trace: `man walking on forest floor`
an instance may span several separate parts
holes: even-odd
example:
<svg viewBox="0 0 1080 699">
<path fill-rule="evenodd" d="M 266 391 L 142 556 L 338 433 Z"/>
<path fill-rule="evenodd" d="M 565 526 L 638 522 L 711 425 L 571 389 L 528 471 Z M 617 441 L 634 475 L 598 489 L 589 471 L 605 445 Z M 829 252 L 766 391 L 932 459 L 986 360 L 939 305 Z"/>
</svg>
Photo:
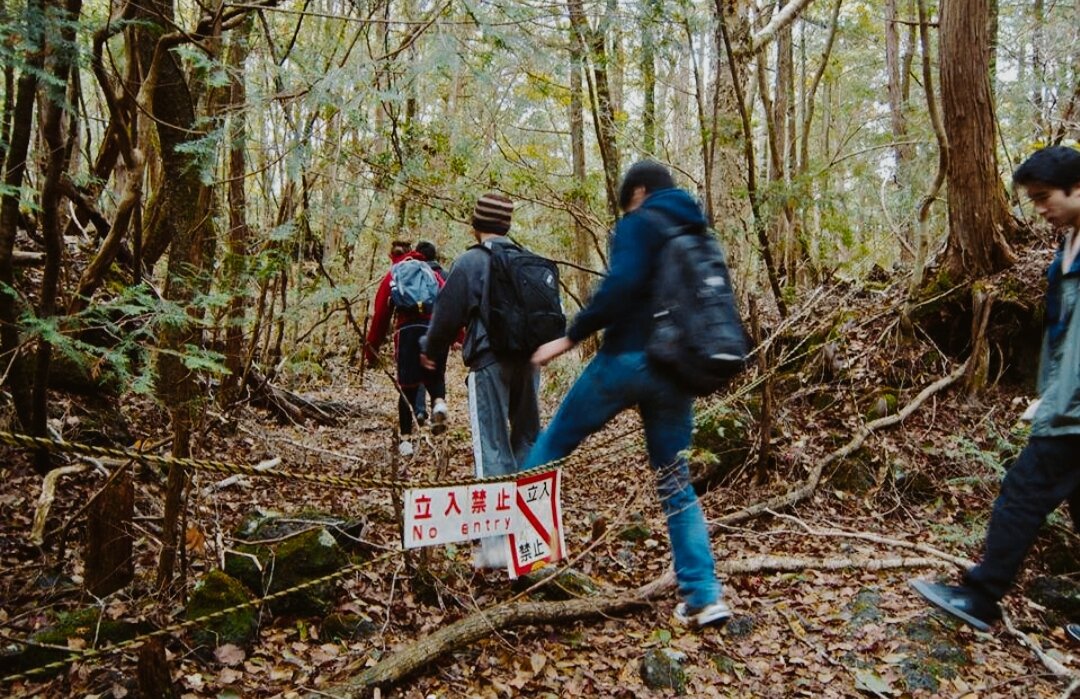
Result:
<svg viewBox="0 0 1080 699">
<path fill-rule="evenodd" d="M 477 477 L 501 476 L 516 473 L 536 438 L 540 426 L 537 396 L 539 373 L 528 360 L 497 356 L 493 351 L 481 310 L 490 268 L 492 246 L 511 244 L 506 235 L 510 229 L 514 207 L 512 200 L 498 193 L 488 193 L 478 199 L 472 218 L 472 233 L 479 244 L 470 248 L 455 261 L 438 299 L 428 332 L 422 343 L 423 355 L 421 360 L 427 366 L 434 366 L 429 357 L 444 356 L 462 327 L 467 328 L 461 356 L 469 371 L 467 380 L 470 420 Z M 505 536 L 483 538 L 473 562 L 476 568 L 507 568 Z"/>
<path fill-rule="evenodd" d="M 367 362 L 374 364 L 378 359 L 378 352 L 389 330 L 391 317 L 395 318 L 394 351 L 398 385 L 399 453 L 403 456 L 411 456 L 415 450 L 410 437 L 413 431 L 414 413 L 420 391 L 425 387 L 433 402 L 431 431 L 436 435 L 445 431 L 448 411 L 445 399 L 445 353 L 430 367 L 422 366 L 420 360 L 420 340 L 427 330 L 436 296 L 444 280 L 428 263 L 423 252 L 410 250 L 410 243 L 395 240 L 391 245 L 391 267 L 380 283 L 374 302 L 374 311 L 365 348 Z"/>
<path fill-rule="evenodd" d="M 683 599 L 674 612 L 679 622 L 701 626 L 726 622 L 732 612 L 723 600 L 702 508 L 692 485 L 684 452 L 690 445 L 693 422 L 693 396 L 649 363 L 644 349 L 652 323 L 652 283 L 657 271 L 654 265 L 667 238 L 662 223 L 706 228 L 703 210 L 685 190 L 677 188 L 668 168 L 657 162 L 645 159 L 629 168 L 620 186 L 619 203 L 625 215 L 616 226 L 611 244 L 609 271 L 588 305 L 579 312 L 565 336 L 542 345 L 533 355 L 534 364 L 545 365 L 600 329 L 605 329 L 602 347 L 574 384 L 523 465 L 528 469 L 566 457 L 585 439 L 625 409 L 637 406 L 643 423 L 648 453 L 667 522 L 678 589 Z"/>
<path fill-rule="evenodd" d="M 1012 587 L 1023 562 L 1047 516 L 1063 502 L 1068 500 L 1075 530 L 1080 531 L 1080 385 L 1080 193 L 1080 150 L 1056 145 L 1035 152 L 1013 174 L 1014 183 L 1022 188 L 1038 214 L 1063 234 L 1062 242 L 1048 272 L 1045 325 L 1038 378 L 1039 399 L 1025 413 L 1032 423 L 1029 441 L 1003 480 L 991 514 L 981 562 L 965 574 L 960 585 L 953 586 L 914 579 L 910 584 L 928 601 L 979 630 L 986 631 L 1001 616 L 999 602 Z"/>
</svg>

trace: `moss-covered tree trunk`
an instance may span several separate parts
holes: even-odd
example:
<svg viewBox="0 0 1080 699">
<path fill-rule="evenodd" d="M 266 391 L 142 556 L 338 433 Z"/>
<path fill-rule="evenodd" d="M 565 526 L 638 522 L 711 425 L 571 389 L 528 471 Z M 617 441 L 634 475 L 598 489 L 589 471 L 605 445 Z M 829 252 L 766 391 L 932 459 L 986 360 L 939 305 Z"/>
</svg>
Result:
<svg viewBox="0 0 1080 699">
<path fill-rule="evenodd" d="M 202 182 L 198 154 L 184 148 L 205 136 L 196 118 L 198 82 L 184 73 L 179 57 L 169 49 L 176 36 L 166 34 L 166 25 L 175 15 L 171 0 L 154 0 L 149 3 L 146 36 L 155 41 L 153 58 L 144 87 L 158 135 L 163 176 L 161 188 L 154 195 L 143 251 L 149 264 L 168 246 L 168 259 L 164 292 L 168 300 L 187 310 L 189 321 L 166 325 L 160 336 L 161 352 L 158 364 L 158 394 L 171 413 L 174 456 L 190 456 L 190 434 L 203 405 L 196 372 L 185 365 L 184 354 L 203 345 L 202 310 L 194 303 L 199 295 L 208 291 L 215 239 L 212 215 L 212 188 Z M 179 537 L 178 523 L 186 477 L 183 467 L 172 465 L 168 478 L 158 576 L 159 587 L 171 582 Z"/>
</svg>

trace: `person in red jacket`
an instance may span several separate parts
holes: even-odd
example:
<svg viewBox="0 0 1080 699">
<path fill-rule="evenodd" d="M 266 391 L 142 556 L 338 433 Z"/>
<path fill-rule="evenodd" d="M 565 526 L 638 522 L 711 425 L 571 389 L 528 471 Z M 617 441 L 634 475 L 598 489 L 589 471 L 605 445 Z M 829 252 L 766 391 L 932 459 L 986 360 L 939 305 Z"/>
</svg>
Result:
<svg viewBox="0 0 1080 699">
<path fill-rule="evenodd" d="M 365 350 L 369 362 L 377 361 L 378 352 L 390 329 L 391 319 L 394 320 L 394 352 L 399 392 L 398 410 L 400 435 L 399 452 L 402 456 L 411 456 L 415 448 L 409 438 L 413 431 L 415 407 L 422 388 L 430 395 L 433 403 L 431 419 L 433 434 L 445 432 L 448 413 L 446 402 L 445 373 L 446 356 L 439 358 L 434 369 L 425 369 L 420 362 L 420 338 L 426 334 L 431 316 L 431 308 L 411 309 L 394 306 L 391 291 L 392 271 L 394 266 L 411 259 L 428 264 L 428 260 L 422 252 L 410 249 L 411 245 L 404 241 L 393 241 L 390 252 L 391 268 L 382 280 L 376 294 L 372 319 L 367 338 Z M 446 281 L 439 268 L 431 267 L 440 290 Z"/>
</svg>

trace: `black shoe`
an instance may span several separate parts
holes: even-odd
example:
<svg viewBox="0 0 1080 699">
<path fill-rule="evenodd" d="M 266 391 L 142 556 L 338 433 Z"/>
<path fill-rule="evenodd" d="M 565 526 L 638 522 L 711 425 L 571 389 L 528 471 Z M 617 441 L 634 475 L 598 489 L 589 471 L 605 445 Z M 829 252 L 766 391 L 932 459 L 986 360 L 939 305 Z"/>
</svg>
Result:
<svg viewBox="0 0 1080 699">
<path fill-rule="evenodd" d="M 997 605 L 975 589 L 965 586 L 950 586 L 919 579 L 909 581 L 911 586 L 925 599 L 946 612 L 981 631 L 989 631 L 991 626 L 1000 616 L 1000 611 Z"/>
<path fill-rule="evenodd" d="M 1080 624 L 1076 623 L 1070 623 L 1065 625 L 1064 630 L 1067 639 L 1074 643 L 1080 643 Z"/>
<path fill-rule="evenodd" d="M 420 427 L 424 427 L 427 421 L 428 416 L 426 412 L 421 411 L 416 413 L 415 419 L 418 426 Z"/>
</svg>

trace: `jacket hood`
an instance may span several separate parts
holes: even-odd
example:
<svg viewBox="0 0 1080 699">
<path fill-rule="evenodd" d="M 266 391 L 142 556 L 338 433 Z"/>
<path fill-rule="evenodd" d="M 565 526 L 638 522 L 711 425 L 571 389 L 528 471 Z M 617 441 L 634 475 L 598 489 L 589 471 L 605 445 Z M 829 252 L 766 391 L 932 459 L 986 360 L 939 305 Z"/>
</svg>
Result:
<svg viewBox="0 0 1080 699">
<path fill-rule="evenodd" d="M 652 209 L 665 215 L 669 219 L 681 224 L 689 224 L 703 226 L 707 224 L 702 208 L 698 203 L 686 190 L 679 188 L 668 188 L 655 191 L 647 196 L 641 204 L 641 209 Z"/>
<path fill-rule="evenodd" d="M 424 255 L 415 250 L 411 250 L 399 256 L 391 256 L 392 265 L 407 259 L 415 259 L 423 262 L 427 261 Z"/>
</svg>

